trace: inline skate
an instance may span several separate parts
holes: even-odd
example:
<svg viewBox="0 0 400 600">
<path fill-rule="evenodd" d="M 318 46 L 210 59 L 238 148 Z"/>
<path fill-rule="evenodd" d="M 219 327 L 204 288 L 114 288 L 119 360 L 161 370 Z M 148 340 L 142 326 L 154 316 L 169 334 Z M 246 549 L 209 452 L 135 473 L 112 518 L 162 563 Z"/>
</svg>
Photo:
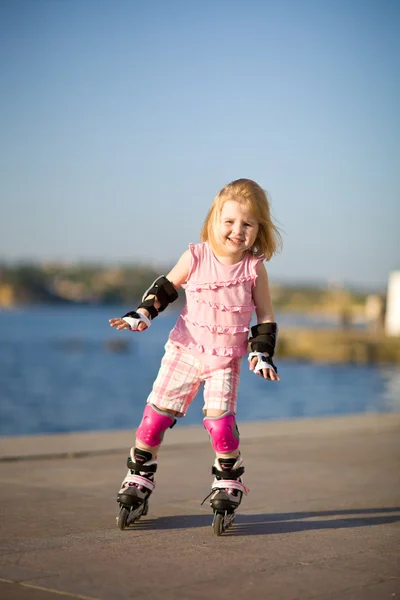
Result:
<svg viewBox="0 0 400 600">
<path fill-rule="evenodd" d="M 236 516 L 236 510 L 240 504 L 243 494 L 247 494 L 249 490 L 243 483 L 241 477 L 244 471 L 243 460 L 241 456 L 234 458 L 216 458 L 215 462 L 212 468 L 212 473 L 215 477 L 212 486 L 211 493 L 204 499 L 202 504 L 210 497 L 210 505 L 213 510 L 213 521 L 212 525 L 214 533 L 219 536 L 233 524 Z"/>
<path fill-rule="evenodd" d="M 148 513 L 148 500 L 155 486 L 154 479 L 154 475 L 157 469 L 157 462 L 152 457 L 152 453 L 136 448 L 132 448 L 127 460 L 128 472 L 122 484 L 117 496 L 117 501 L 119 505 L 119 512 L 117 518 L 117 524 L 119 529 L 123 530 Z"/>
</svg>

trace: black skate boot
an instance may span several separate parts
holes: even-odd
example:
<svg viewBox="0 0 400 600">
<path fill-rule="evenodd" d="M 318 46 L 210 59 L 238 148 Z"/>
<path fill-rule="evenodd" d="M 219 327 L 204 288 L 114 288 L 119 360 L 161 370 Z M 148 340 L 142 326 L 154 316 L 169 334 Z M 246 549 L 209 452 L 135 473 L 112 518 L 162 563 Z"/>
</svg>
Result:
<svg viewBox="0 0 400 600">
<path fill-rule="evenodd" d="M 211 494 L 206 498 L 210 497 L 210 505 L 214 511 L 213 528 L 215 533 L 219 536 L 234 522 L 236 510 L 240 504 L 243 494 L 247 494 L 249 490 L 243 483 L 241 477 L 244 472 L 243 460 L 241 456 L 234 458 L 216 458 L 215 462 L 212 468 L 212 473 L 215 477 L 212 487 Z"/>
<path fill-rule="evenodd" d="M 152 492 L 155 486 L 154 479 L 154 475 L 157 469 L 157 462 L 152 457 L 152 453 L 133 447 L 127 460 L 127 465 L 129 470 L 122 484 L 117 496 L 117 502 L 119 503 L 120 509 L 117 519 L 118 527 L 122 530 L 147 514 L 148 510 L 148 499 Z"/>
</svg>

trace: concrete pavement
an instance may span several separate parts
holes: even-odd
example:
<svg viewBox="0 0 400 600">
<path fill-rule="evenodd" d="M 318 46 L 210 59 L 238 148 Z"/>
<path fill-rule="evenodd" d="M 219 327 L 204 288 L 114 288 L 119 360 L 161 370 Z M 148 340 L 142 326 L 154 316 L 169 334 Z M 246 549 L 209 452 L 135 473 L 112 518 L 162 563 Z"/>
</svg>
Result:
<svg viewBox="0 0 400 600">
<path fill-rule="evenodd" d="M 0 439 L 0 597 L 6 600 L 53 600 L 63 598 L 166 600 L 216 598 L 224 600 L 248 596 L 278 600 L 376 600 L 400 598 L 400 414 L 387 414 L 323 419 L 242 424 L 242 452 L 246 462 L 246 483 L 251 491 L 241 505 L 235 526 L 218 539 L 211 529 L 212 514 L 208 506 L 199 504 L 210 489 L 213 454 L 203 427 L 178 427 L 168 432 L 159 459 L 156 489 L 151 499 L 149 515 L 123 533 L 116 528 L 116 492 L 126 471 L 125 461 L 132 438 L 132 431 Z"/>
</svg>

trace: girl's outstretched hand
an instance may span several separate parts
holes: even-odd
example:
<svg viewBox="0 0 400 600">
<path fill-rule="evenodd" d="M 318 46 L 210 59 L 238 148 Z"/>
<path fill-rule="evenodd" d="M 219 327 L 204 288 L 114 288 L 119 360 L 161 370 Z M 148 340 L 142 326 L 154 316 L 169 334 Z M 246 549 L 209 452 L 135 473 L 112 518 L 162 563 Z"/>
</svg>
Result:
<svg viewBox="0 0 400 600">
<path fill-rule="evenodd" d="M 271 368 L 264 368 L 255 372 L 255 374 L 267 380 L 276 381 L 280 381 L 280 378 L 276 372 Z M 249 369 L 253 372 L 258 362 L 258 358 L 255 356 L 249 360 Z"/>
<path fill-rule="evenodd" d="M 117 318 L 113 318 L 109 319 L 110 326 L 117 329 L 117 330 L 121 330 L 126 329 L 131 330 L 130 326 L 123 318 L 119 317 Z M 139 323 L 138 323 L 136 331 L 143 331 L 147 329 L 148 327 L 145 322 L 141 322 Z M 144 315 L 144 316 L 148 316 L 148 312 L 142 309 L 138 309 L 137 313 L 138 312 Z"/>
</svg>

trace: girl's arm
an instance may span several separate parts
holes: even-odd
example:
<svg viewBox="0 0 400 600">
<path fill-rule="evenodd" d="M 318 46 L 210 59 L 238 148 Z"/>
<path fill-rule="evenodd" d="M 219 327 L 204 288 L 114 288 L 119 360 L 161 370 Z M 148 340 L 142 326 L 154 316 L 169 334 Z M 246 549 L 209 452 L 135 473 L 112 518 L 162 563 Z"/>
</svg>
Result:
<svg viewBox="0 0 400 600">
<path fill-rule="evenodd" d="M 255 286 L 253 289 L 253 299 L 256 307 L 257 323 L 274 322 L 274 315 L 269 285 L 268 275 L 264 265 L 261 261 L 257 267 L 257 277 Z"/>
<path fill-rule="evenodd" d="M 253 298 L 256 309 L 257 324 L 266 323 L 275 323 L 274 314 L 269 286 L 268 275 L 264 265 L 261 261 L 257 267 L 257 276 L 256 283 L 253 289 Z M 273 381 L 279 381 L 279 377 L 277 373 L 271 369 L 267 368 L 264 368 L 260 371 L 256 371 L 256 374 L 263 376 L 265 379 L 269 379 Z M 254 371 L 255 368 L 258 362 L 258 358 L 254 356 L 250 361 L 250 370 Z"/>
<path fill-rule="evenodd" d="M 176 264 L 172 269 L 166 276 L 169 281 L 173 284 L 177 291 L 186 280 L 189 273 L 190 268 L 191 264 L 191 255 L 190 250 L 186 250 L 182 255 Z"/>
<path fill-rule="evenodd" d="M 177 291 L 185 281 L 189 273 L 191 262 L 191 254 L 189 250 L 187 250 L 182 255 L 174 267 L 166 276 L 166 277 L 172 284 Z M 126 329 L 130 329 L 129 324 L 121 318 L 113 318 L 109 320 L 111 326 L 116 328 L 117 330 Z M 150 316 L 146 308 L 138 308 L 136 312 L 148 317 Z M 139 323 L 137 330 L 140 331 L 147 329 L 147 325 L 144 323 Z M 158 300 L 156 298 L 154 305 L 157 309 L 161 306 Z M 152 296 L 148 296 L 150 299 Z"/>
</svg>

